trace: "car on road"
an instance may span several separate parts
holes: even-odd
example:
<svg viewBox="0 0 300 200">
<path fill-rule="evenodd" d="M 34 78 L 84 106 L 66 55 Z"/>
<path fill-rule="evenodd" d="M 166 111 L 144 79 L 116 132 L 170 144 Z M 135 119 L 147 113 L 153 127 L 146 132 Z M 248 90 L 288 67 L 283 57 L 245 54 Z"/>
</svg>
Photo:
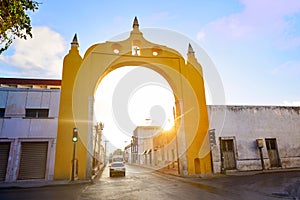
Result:
<svg viewBox="0 0 300 200">
<path fill-rule="evenodd" d="M 124 159 L 122 155 L 113 155 L 112 160 L 112 162 L 121 162 L 125 163 Z"/>
<path fill-rule="evenodd" d="M 109 173 L 110 177 L 117 175 L 125 176 L 126 172 L 126 170 L 124 162 L 112 162 L 109 167 Z"/>
</svg>

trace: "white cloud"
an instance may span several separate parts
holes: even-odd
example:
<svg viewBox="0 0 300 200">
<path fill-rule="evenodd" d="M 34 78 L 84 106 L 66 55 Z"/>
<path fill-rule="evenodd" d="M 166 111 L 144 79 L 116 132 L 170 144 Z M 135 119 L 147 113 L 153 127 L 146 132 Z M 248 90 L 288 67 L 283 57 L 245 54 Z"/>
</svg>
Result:
<svg viewBox="0 0 300 200">
<path fill-rule="evenodd" d="M 32 32 L 34 37 L 26 40 L 16 39 L 14 42 L 12 47 L 14 51 L 13 55 L 5 56 L 0 56 L 0 62 L 3 62 L 7 65 L 9 65 L 9 69 L 6 68 L 6 71 L 11 71 L 10 75 L 11 74 L 15 74 L 17 76 L 28 77 L 51 78 L 60 78 L 63 62 L 63 57 L 66 52 L 66 43 L 62 36 L 58 33 L 54 31 L 47 27 L 33 27 Z"/>
<path fill-rule="evenodd" d="M 285 101 L 283 102 L 283 106 L 300 106 L 300 100 L 296 101 Z"/>
<path fill-rule="evenodd" d="M 295 44 L 295 39 L 300 44 L 298 36 L 293 35 L 293 37 L 286 38 L 286 35 L 294 24 L 290 22 L 291 21 L 286 18 L 297 13 L 300 13 L 300 0 L 241 0 L 239 1 L 244 5 L 244 9 L 240 12 L 229 15 L 211 22 L 205 26 L 203 28 L 198 35 L 198 40 L 203 40 L 203 35 L 208 36 L 212 35 L 215 37 L 220 37 L 224 39 L 231 40 L 237 40 L 242 39 L 266 37 L 275 39 L 277 43 L 290 43 Z M 283 42 L 278 40 L 285 40 Z M 293 40 L 294 42 L 288 42 Z"/>
</svg>

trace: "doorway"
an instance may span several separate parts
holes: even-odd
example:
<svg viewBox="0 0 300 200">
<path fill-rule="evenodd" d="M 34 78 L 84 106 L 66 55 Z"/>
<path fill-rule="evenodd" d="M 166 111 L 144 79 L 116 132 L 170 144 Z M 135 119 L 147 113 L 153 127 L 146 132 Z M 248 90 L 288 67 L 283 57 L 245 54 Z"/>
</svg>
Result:
<svg viewBox="0 0 300 200">
<path fill-rule="evenodd" d="M 195 174 L 201 174 L 200 160 L 201 159 L 197 158 L 195 159 L 194 160 L 195 170 Z"/>
<path fill-rule="evenodd" d="M 231 170 L 236 169 L 236 161 L 234 147 L 234 140 L 232 139 L 220 139 L 220 143 L 221 155 L 222 161 L 221 165 L 224 170 Z"/>
<path fill-rule="evenodd" d="M 267 149 L 270 162 L 270 166 L 273 167 L 281 167 L 278 151 L 276 139 L 274 138 L 270 138 L 272 139 L 265 139 Z"/>
</svg>

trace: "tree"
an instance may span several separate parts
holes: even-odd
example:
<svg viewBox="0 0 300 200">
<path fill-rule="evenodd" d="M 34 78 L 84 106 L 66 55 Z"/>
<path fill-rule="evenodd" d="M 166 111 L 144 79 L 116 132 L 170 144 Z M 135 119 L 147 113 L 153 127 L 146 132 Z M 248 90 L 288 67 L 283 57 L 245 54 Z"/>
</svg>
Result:
<svg viewBox="0 0 300 200">
<path fill-rule="evenodd" d="M 29 0 L 0 0 L 0 55 L 4 51 L 8 49 L 8 48 L 16 37 L 26 40 L 28 36 L 32 37 L 31 31 L 32 27 L 30 18 L 26 12 L 28 10 L 33 12 L 38 9 L 39 3 L 35 1 Z"/>
</svg>

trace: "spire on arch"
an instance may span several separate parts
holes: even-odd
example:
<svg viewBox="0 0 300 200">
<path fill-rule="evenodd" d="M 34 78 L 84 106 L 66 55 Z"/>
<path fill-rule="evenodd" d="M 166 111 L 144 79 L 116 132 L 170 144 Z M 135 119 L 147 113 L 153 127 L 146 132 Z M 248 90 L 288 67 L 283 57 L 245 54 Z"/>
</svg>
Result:
<svg viewBox="0 0 300 200">
<path fill-rule="evenodd" d="M 195 55 L 195 53 L 190 43 L 189 44 L 188 49 L 188 53 L 186 54 L 193 56 Z"/>
<path fill-rule="evenodd" d="M 79 44 L 77 38 L 77 34 L 76 32 L 73 38 L 73 41 L 71 42 L 71 46 L 77 46 L 78 48 Z"/>
<path fill-rule="evenodd" d="M 139 25 L 137 17 L 135 16 L 133 24 L 133 29 L 138 29 L 139 27 Z"/>
</svg>

